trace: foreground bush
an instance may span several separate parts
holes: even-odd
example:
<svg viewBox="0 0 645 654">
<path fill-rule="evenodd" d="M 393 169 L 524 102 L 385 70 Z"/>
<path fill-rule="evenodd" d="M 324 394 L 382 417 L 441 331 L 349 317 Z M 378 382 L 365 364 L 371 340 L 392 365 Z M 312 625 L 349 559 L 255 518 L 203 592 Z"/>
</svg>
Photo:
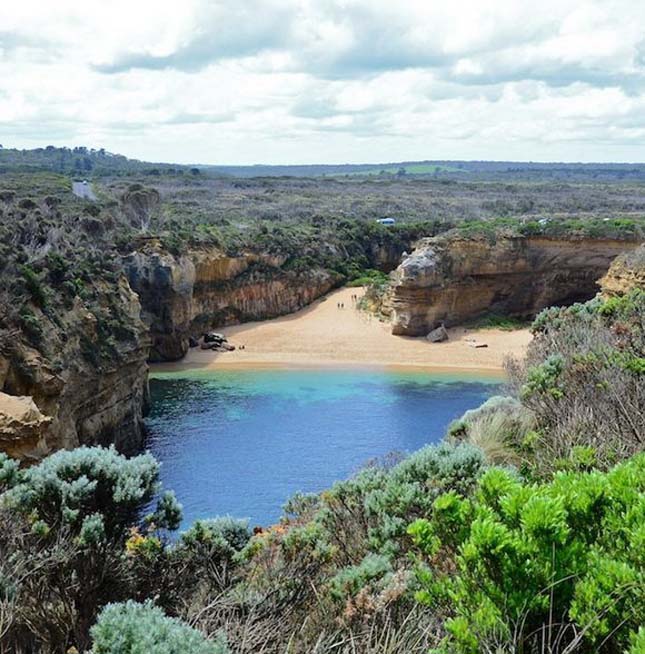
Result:
<svg viewBox="0 0 645 654">
<path fill-rule="evenodd" d="M 38 465 L 19 473 L 11 460 L 0 461 L 0 470 L 6 468 L 7 473 L 0 472 L 0 477 L 7 476 L 9 489 L 2 496 L 2 503 L 15 513 L 28 517 L 34 532 L 44 535 L 53 530 L 67 528 L 80 534 L 81 540 L 111 539 L 122 537 L 128 527 L 136 521 L 140 508 L 151 500 L 158 489 L 159 464 L 151 455 L 145 454 L 129 459 L 119 454 L 113 448 L 81 447 L 71 451 L 60 451 L 48 457 Z M 166 494 L 159 500 L 158 509 L 150 518 L 159 528 L 177 529 L 181 516 L 180 508 L 171 492 Z"/>
<path fill-rule="evenodd" d="M 158 570 L 149 565 L 137 567 L 138 559 L 125 547 L 131 526 L 139 523 L 141 510 L 159 490 L 158 478 L 159 464 L 149 454 L 128 459 L 111 449 L 83 447 L 73 451 L 60 451 L 27 470 L 19 470 L 15 463 L 5 456 L 0 457 L 0 536 L 0 650 L 14 652 L 61 652 L 72 646 L 83 649 L 88 643 L 89 629 L 102 605 L 140 595 L 142 586 L 152 590 Z M 156 530 L 177 527 L 181 516 L 181 508 L 172 494 L 161 495 L 156 510 L 148 518 L 143 541 L 160 552 L 164 548 Z"/>
<path fill-rule="evenodd" d="M 626 652 L 645 619 L 645 454 L 641 454 L 607 472 L 558 473 L 550 483 L 528 485 L 510 473 L 493 468 L 483 476 L 471 500 L 450 492 L 436 499 L 432 517 L 415 521 L 408 529 L 418 546 L 432 559 L 419 573 L 424 587 L 417 597 L 435 610 L 443 610 L 452 614 L 445 624 L 448 634 L 441 651 L 474 654 L 485 652 Z M 454 557 L 455 573 L 440 570 L 435 562 Z"/>
<path fill-rule="evenodd" d="M 541 312 L 533 326 L 535 337 L 529 347 L 525 363 L 510 364 L 512 385 L 523 405 L 532 411 L 536 418 L 536 434 L 528 454 L 536 471 L 547 473 L 565 464 L 574 448 L 593 448 L 593 464 L 605 468 L 645 448 L 645 291 L 637 289 L 624 296 L 605 300 L 597 299 L 567 308 L 552 308 Z"/>
<path fill-rule="evenodd" d="M 208 641 L 198 632 L 179 620 L 167 617 L 162 610 L 149 603 L 143 604 L 129 601 L 125 603 L 109 605 L 103 609 L 96 624 L 91 631 L 93 642 L 92 654 L 228 654 L 229 651 L 224 638 L 219 638 L 215 641 Z"/>
<path fill-rule="evenodd" d="M 175 545 L 169 546 L 162 550 L 156 548 L 151 552 L 148 539 L 139 536 L 135 560 L 141 571 L 140 576 L 146 578 L 154 564 L 160 568 L 157 576 L 162 578 L 158 585 L 162 595 L 160 603 L 169 608 L 184 607 L 204 607 L 235 582 L 238 563 L 237 557 L 247 544 L 251 536 L 247 521 L 226 517 L 196 521 L 189 530 L 181 534 Z M 182 609 L 188 613 L 193 609 Z"/>
</svg>

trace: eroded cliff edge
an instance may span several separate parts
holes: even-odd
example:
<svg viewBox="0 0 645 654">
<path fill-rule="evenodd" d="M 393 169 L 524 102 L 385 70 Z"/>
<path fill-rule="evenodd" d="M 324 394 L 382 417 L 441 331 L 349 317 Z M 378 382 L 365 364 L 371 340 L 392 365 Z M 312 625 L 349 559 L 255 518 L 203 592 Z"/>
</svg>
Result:
<svg viewBox="0 0 645 654">
<path fill-rule="evenodd" d="M 638 248 L 626 252 L 617 257 L 612 263 L 606 275 L 601 278 L 599 282 L 603 296 L 607 297 L 623 295 L 636 288 L 645 289 L 645 244 L 641 244 Z"/>
<path fill-rule="evenodd" d="M 27 312 L 23 309 L 23 331 L 4 332 L 0 344 L 0 449 L 20 459 L 37 460 L 57 449 L 68 449 L 85 444 L 115 444 L 121 451 L 133 451 L 141 447 L 144 438 L 143 417 L 146 408 L 148 391 L 147 379 L 148 331 L 140 318 L 140 303 L 122 274 L 113 284 L 98 280 L 93 286 L 93 303 L 76 295 L 65 309 L 55 312 L 48 306 L 40 307 L 32 302 Z"/>
<path fill-rule="evenodd" d="M 494 238 L 483 236 L 466 236 L 454 233 L 419 241 L 416 250 L 402 262 L 393 275 L 391 296 L 393 334 L 415 336 L 424 335 L 441 323 L 449 326 L 463 323 L 487 313 L 530 318 L 547 306 L 568 304 L 593 297 L 599 289 L 598 283 L 616 257 L 639 247 L 639 241 L 599 238 L 557 238 L 541 236 L 498 235 Z"/>
</svg>

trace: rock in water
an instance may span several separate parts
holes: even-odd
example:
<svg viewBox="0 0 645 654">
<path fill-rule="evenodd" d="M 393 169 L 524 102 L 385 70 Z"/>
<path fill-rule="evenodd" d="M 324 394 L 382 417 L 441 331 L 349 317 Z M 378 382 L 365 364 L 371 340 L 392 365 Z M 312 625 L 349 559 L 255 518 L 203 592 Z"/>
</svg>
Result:
<svg viewBox="0 0 645 654">
<path fill-rule="evenodd" d="M 429 341 L 434 343 L 443 342 L 448 340 L 449 336 L 445 327 L 442 323 L 440 326 L 434 329 L 428 333 L 426 337 Z"/>
</svg>

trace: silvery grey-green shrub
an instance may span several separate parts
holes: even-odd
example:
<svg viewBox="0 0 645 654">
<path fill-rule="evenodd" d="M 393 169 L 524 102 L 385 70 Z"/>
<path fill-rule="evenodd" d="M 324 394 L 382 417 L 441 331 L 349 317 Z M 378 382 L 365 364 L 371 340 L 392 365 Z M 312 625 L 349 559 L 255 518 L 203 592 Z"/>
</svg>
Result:
<svg viewBox="0 0 645 654">
<path fill-rule="evenodd" d="M 110 604 L 103 609 L 91 631 L 93 645 L 91 654 L 229 654 L 230 651 L 223 636 L 219 635 L 215 640 L 208 640 L 199 632 L 180 620 L 166 616 L 162 610 L 149 602 L 143 604 L 130 600 L 124 603 Z"/>
<path fill-rule="evenodd" d="M 71 451 L 59 451 L 29 469 L 16 471 L 9 460 L 0 460 L 0 476 L 10 488 L 0 496 L 4 506 L 17 513 L 28 516 L 35 532 L 45 536 L 51 530 L 65 528 L 80 535 L 81 542 L 94 542 L 104 538 L 111 539 L 123 537 L 126 529 L 137 522 L 140 509 L 159 491 L 159 463 L 148 453 L 127 459 L 113 448 L 81 447 Z M 151 519 L 158 528 L 176 529 L 181 518 L 181 507 L 172 493 L 164 493 Z"/>
</svg>

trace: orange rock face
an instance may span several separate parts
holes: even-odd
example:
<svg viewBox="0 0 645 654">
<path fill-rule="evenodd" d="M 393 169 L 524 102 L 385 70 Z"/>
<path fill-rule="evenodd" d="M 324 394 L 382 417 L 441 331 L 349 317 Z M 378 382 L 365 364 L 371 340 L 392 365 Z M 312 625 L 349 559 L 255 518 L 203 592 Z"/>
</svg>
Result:
<svg viewBox="0 0 645 654">
<path fill-rule="evenodd" d="M 598 281 L 606 273 L 614 259 L 623 252 L 634 250 L 640 245 L 636 242 L 604 239 L 560 239 L 543 237 L 499 236 L 493 242 L 483 237 L 446 236 L 420 240 L 415 251 L 404 260 L 395 272 L 391 297 L 393 333 L 404 335 L 424 335 L 443 322 L 447 326 L 453 326 L 488 313 L 519 317 L 531 317 L 547 306 L 568 304 L 589 299 L 599 291 Z"/>
<path fill-rule="evenodd" d="M 645 244 L 642 244 L 639 248 L 621 255 L 614 260 L 606 274 L 599 282 L 604 296 L 611 296 L 622 295 L 630 291 L 635 288 L 645 289 Z"/>
<path fill-rule="evenodd" d="M 162 251 L 137 252 L 127 258 L 125 264 L 131 286 L 138 294 L 143 308 L 142 317 L 149 326 L 152 340 L 150 361 L 171 361 L 180 359 L 187 352 L 189 336 L 196 336 L 212 328 L 249 321 L 267 319 L 290 313 L 306 306 L 338 284 L 341 277 L 321 269 L 313 269 L 302 273 L 283 269 L 284 258 L 250 252 L 233 258 L 213 248 L 174 256 Z"/>
</svg>

